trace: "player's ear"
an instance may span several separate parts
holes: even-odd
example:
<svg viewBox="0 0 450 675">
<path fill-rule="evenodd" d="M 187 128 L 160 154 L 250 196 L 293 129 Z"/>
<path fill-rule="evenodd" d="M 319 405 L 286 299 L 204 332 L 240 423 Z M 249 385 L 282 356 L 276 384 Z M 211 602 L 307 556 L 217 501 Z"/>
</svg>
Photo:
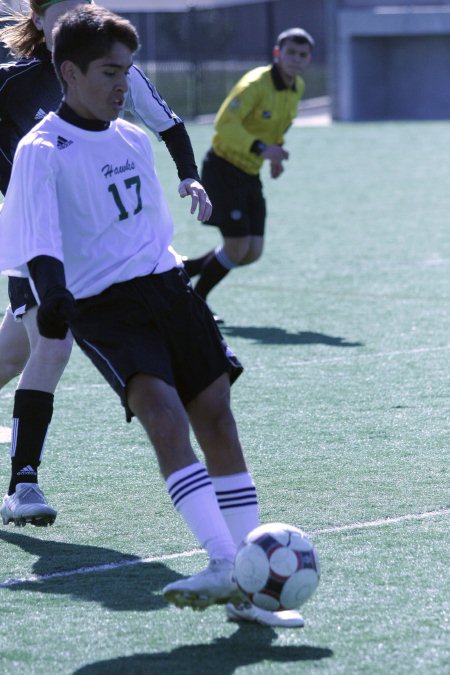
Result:
<svg viewBox="0 0 450 675">
<path fill-rule="evenodd" d="M 68 60 L 62 62 L 60 69 L 61 76 L 68 86 L 72 83 L 77 79 L 77 74 L 79 69 L 77 67 L 72 61 Z"/>
<path fill-rule="evenodd" d="M 272 52 L 274 60 L 276 60 L 279 56 L 280 52 L 280 48 L 278 46 L 274 46 Z"/>
<path fill-rule="evenodd" d="M 34 25 L 38 31 L 43 31 L 43 23 L 42 18 L 40 15 L 33 11 L 31 14 L 31 19 Z"/>
</svg>

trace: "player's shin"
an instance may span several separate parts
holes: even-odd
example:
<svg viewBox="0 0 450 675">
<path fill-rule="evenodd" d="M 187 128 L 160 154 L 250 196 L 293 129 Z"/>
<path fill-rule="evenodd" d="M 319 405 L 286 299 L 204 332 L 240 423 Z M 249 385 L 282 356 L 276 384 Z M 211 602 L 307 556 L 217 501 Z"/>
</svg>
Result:
<svg viewBox="0 0 450 675">
<path fill-rule="evenodd" d="M 37 470 L 41 460 L 48 428 L 53 414 L 53 394 L 41 391 L 33 390 L 18 389 L 15 394 L 11 451 L 11 460 L 12 468 L 11 479 L 8 494 L 14 494 L 17 483 L 38 483 Z"/>
</svg>

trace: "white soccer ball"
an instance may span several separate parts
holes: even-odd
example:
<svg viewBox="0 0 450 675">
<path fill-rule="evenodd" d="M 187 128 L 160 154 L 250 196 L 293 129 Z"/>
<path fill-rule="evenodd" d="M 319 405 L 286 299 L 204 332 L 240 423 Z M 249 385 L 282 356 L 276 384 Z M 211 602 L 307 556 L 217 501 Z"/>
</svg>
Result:
<svg viewBox="0 0 450 675">
<path fill-rule="evenodd" d="M 255 606 L 271 611 L 298 608 L 312 596 L 319 582 L 320 576 L 320 566 L 318 554 L 312 543 L 300 529 L 283 523 L 269 523 L 256 528 L 247 535 L 238 549 L 235 561 L 235 576 L 239 588 Z"/>
</svg>

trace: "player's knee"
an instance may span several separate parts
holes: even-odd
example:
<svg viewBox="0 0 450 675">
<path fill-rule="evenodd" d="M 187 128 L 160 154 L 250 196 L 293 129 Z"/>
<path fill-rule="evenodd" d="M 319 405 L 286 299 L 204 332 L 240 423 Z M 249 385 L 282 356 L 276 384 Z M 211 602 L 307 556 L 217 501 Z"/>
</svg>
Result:
<svg viewBox="0 0 450 675">
<path fill-rule="evenodd" d="M 250 249 L 247 254 L 245 258 L 241 263 L 242 264 L 250 264 L 255 262 L 260 258 L 262 254 L 262 250 L 254 250 Z"/>
<path fill-rule="evenodd" d="M 237 241 L 234 241 L 232 245 L 228 245 L 224 247 L 223 252 L 226 255 L 232 266 L 236 266 L 241 265 L 246 258 L 249 252 L 250 248 L 250 242 L 247 238 L 243 238 Z"/>
<path fill-rule="evenodd" d="M 73 340 L 69 337 L 63 340 L 56 340 L 40 339 L 34 349 L 32 349 L 31 358 L 43 364 L 43 366 L 52 368 L 63 369 L 69 360 L 72 349 Z"/>
<path fill-rule="evenodd" d="M 0 360 L 0 389 L 4 386 L 10 381 L 21 373 L 25 365 L 26 361 L 19 357 L 13 354 L 4 354 Z"/>
<path fill-rule="evenodd" d="M 263 250 L 263 245 L 262 238 L 260 242 L 258 237 L 258 239 L 251 242 L 248 248 L 245 258 L 241 264 L 250 264 L 255 262 L 262 256 Z"/>
</svg>

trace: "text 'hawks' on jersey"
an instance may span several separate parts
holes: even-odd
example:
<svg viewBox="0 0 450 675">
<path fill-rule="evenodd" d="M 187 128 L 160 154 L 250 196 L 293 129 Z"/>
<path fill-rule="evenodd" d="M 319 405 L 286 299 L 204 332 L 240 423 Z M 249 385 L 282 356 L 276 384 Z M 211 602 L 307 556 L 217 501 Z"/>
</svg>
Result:
<svg viewBox="0 0 450 675">
<path fill-rule="evenodd" d="M 105 131 L 88 131 L 63 121 L 56 113 L 51 113 L 19 142 L 14 163 L 11 182 L 0 217 L 2 244 L 0 255 L 0 269 L 9 274 L 27 274 L 26 262 L 42 254 L 62 260 L 65 267 L 67 286 L 76 298 L 91 297 L 115 283 L 151 273 L 161 273 L 174 267 L 178 261 L 170 245 L 173 235 L 173 225 L 166 200 L 155 172 L 152 149 L 146 134 L 126 121 L 117 119 Z M 24 190 L 36 195 L 32 210 L 21 198 Z"/>
</svg>

